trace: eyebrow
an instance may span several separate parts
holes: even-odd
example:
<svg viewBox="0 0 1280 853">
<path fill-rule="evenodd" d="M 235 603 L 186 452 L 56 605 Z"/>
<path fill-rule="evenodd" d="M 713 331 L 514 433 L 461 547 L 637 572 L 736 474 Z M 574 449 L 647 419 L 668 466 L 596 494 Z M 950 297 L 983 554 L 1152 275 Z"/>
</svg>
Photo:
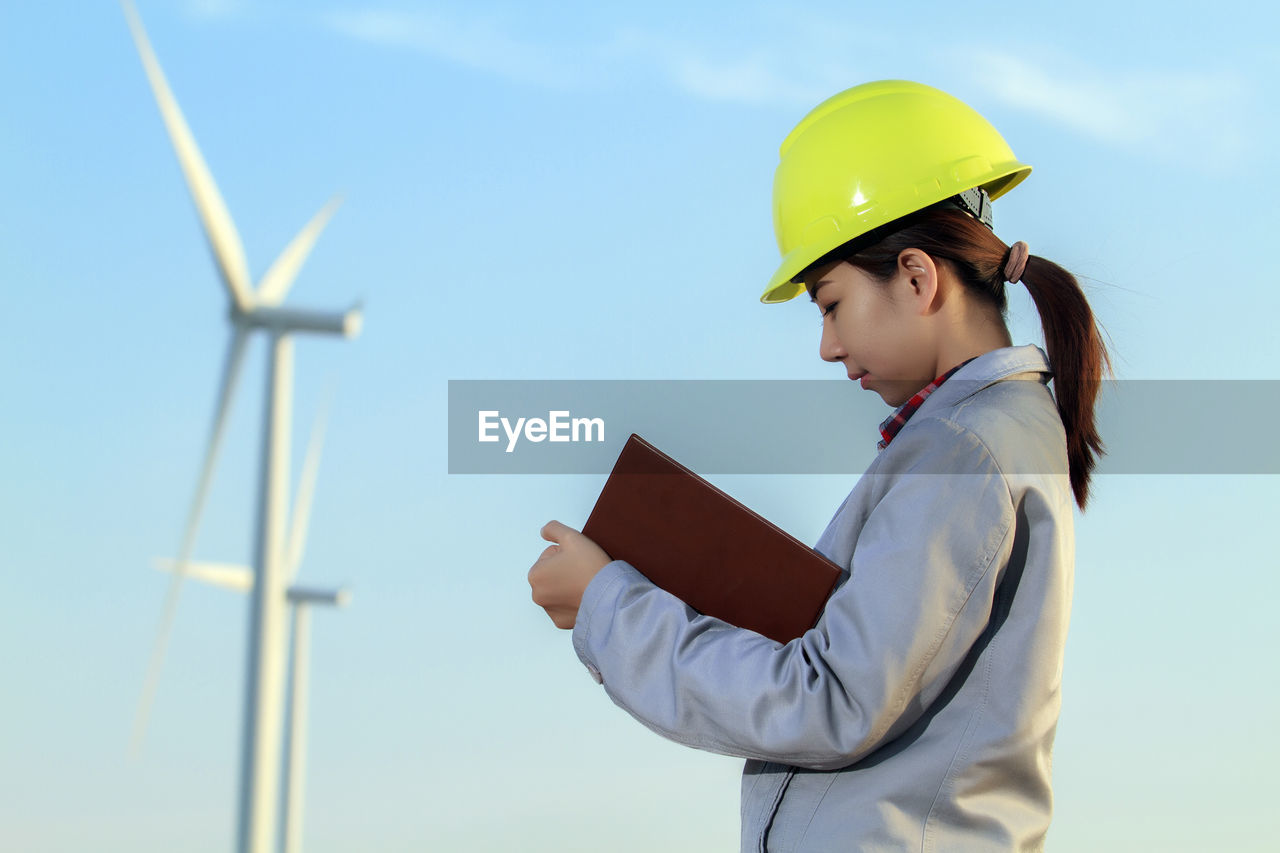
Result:
<svg viewBox="0 0 1280 853">
<path fill-rule="evenodd" d="M 829 283 L 832 280 L 824 279 L 817 282 L 811 287 L 805 286 L 808 291 L 812 302 L 816 302 L 816 295 L 819 289 L 824 285 Z"/>
</svg>

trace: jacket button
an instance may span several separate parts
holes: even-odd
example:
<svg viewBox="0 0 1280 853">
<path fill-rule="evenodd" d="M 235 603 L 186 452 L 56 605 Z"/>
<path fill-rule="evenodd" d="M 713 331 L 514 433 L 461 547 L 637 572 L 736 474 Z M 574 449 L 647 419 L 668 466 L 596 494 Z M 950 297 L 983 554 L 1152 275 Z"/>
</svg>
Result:
<svg viewBox="0 0 1280 853">
<path fill-rule="evenodd" d="M 597 667 L 587 662 L 586 667 L 593 680 L 598 684 L 603 684 L 603 679 L 601 674 Z"/>
</svg>

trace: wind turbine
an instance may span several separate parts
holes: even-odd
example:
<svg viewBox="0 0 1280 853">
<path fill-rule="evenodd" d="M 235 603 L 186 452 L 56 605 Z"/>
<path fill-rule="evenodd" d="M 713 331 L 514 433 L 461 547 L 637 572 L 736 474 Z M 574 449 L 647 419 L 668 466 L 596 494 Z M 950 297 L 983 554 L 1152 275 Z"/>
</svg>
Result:
<svg viewBox="0 0 1280 853">
<path fill-rule="evenodd" d="M 310 646 L 310 607 L 317 604 L 342 607 L 350 601 L 350 593 L 346 588 L 326 589 L 294 585 L 304 551 L 323 438 L 323 417 L 314 430 L 300 478 L 290 519 L 286 572 L 289 584 L 285 595 L 292 608 L 292 639 L 289 660 L 287 705 L 290 712 L 285 729 L 285 751 L 282 766 L 284 774 L 281 792 L 286 814 L 280 825 L 280 849 L 285 853 L 299 853 L 301 846 L 305 777 L 307 710 Z M 233 564 L 193 561 L 188 563 L 186 573 L 192 578 L 238 592 L 250 592 L 254 584 L 253 572 L 247 567 Z M 164 571 L 176 571 L 176 561 L 160 560 L 156 565 Z"/>
<path fill-rule="evenodd" d="M 250 612 L 237 842 L 239 851 L 269 851 L 275 833 L 280 764 L 286 586 L 284 567 L 284 523 L 291 423 L 294 333 L 338 334 L 350 338 L 359 334 L 362 313 L 358 305 L 339 313 L 281 307 L 282 302 L 338 201 L 326 204 L 285 248 L 254 289 L 251 285 L 244 250 L 228 211 L 155 56 L 132 2 L 121 2 L 159 109 L 194 201 L 230 301 L 229 316 L 232 327 L 209 440 L 166 597 L 161 622 L 135 722 L 134 743 L 139 743 L 146 725 L 184 577 L 227 420 L 249 334 L 258 329 L 268 334 L 269 349 L 255 546 L 256 560 Z"/>
</svg>

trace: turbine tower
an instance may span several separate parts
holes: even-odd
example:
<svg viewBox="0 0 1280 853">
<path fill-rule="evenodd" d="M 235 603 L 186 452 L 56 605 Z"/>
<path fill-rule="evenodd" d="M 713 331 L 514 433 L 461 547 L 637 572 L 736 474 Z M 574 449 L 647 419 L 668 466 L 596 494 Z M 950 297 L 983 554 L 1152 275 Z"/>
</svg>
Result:
<svg viewBox="0 0 1280 853">
<path fill-rule="evenodd" d="M 293 585 L 303 556 L 323 437 L 323 417 L 313 431 L 290 518 L 288 557 L 286 562 L 289 584 L 286 596 L 292 608 L 291 650 L 289 658 L 287 706 L 289 711 L 285 732 L 285 750 L 282 766 L 284 775 L 280 792 L 286 812 L 280 824 L 280 850 L 284 853 L 299 853 L 301 847 L 305 776 L 307 705 L 310 648 L 309 607 L 318 604 L 341 607 L 350 601 L 350 593 L 346 588 L 324 589 Z M 254 577 L 251 569 L 240 565 L 194 561 L 187 564 L 186 574 L 194 579 L 235 591 L 247 593 L 253 589 Z M 159 560 L 157 567 L 172 572 L 176 570 L 176 560 Z"/>
<path fill-rule="evenodd" d="M 309 660 L 309 625 L 310 607 L 315 604 L 342 607 L 349 603 L 350 595 L 347 589 L 325 590 L 295 586 L 288 589 L 288 600 L 293 606 L 292 646 L 290 660 L 288 705 L 290 710 L 286 733 L 283 792 L 285 813 L 281 828 L 281 850 L 285 853 L 300 853 L 301 847 L 304 798 Z"/>
<path fill-rule="evenodd" d="M 244 249 L 228 211 L 155 56 L 132 2 L 121 2 L 159 109 L 207 236 L 230 303 L 231 333 L 208 444 L 178 552 L 135 724 L 134 743 L 139 743 L 146 725 L 184 577 L 187 571 L 201 514 L 221 442 L 249 334 L 261 329 L 269 342 L 256 531 L 254 576 L 250 613 L 237 836 L 237 849 L 246 853 L 266 853 L 276 836 L 281 757 L 282 710 L 287 592 L 284 533 L 292 403 L 294 333 L 337 334 L 351 339 L 359 333 L 362 315 L 358 305 L 340 313 L 288 308 L 280 305 L 336 206 L 336 199 L 325 205 L 285 248 L 254 289 L 251 284 Z"/>
</svg>

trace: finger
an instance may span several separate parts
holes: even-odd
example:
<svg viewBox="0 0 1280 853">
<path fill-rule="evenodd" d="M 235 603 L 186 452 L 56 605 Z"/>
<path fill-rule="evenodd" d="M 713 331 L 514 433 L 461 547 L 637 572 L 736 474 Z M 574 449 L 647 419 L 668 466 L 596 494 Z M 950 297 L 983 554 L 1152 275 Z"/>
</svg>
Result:
<svg viewBox="0 0 1280 853">
<path fill-rule="evenodd" d="M 578 532 L 556 520 L 548 521 L 541 529 L 540 532 L 541 537 L 546 540 L 557 543 L 561 543 L 565 537 Z"/>
<path fill-rule="evenodd" d="M 561 546 L 553 544 L 547 547 L 539 556 L 532 565 L 527 574 L 528 581 L 531 585 L 541 580 L 551 568 L 547 562 L 554 557 L 561 550 Z"/>
<path fill-rule="evenodd" d="M 544 560 L 539 559 L 530 569 L 527 575 L 527 579 L 530 586 L 534 588 L 534 594 L 537 595 L 540 588 L 545 590 L 546 586 L 554 579 L 554 574 L 549 574 L 550 569 Z"/>
<path fill-rule="evenodd" d="M 556 545 L 552 545 L 544 549 L 535 560 L 530 569 L 528 574 L 531 582 L 536 573 L 544 570 L 547 566 L 548 561 L 554 558 L 561 549 L 561 546 Z"/>
<path fill-rule="evenodd" d="M 577 611 L 574 609 L 556 607 L 545 608 L 549 618 L 557 628 L 566 629 L 573 628 L 576 622 Z"/>
</svg>

